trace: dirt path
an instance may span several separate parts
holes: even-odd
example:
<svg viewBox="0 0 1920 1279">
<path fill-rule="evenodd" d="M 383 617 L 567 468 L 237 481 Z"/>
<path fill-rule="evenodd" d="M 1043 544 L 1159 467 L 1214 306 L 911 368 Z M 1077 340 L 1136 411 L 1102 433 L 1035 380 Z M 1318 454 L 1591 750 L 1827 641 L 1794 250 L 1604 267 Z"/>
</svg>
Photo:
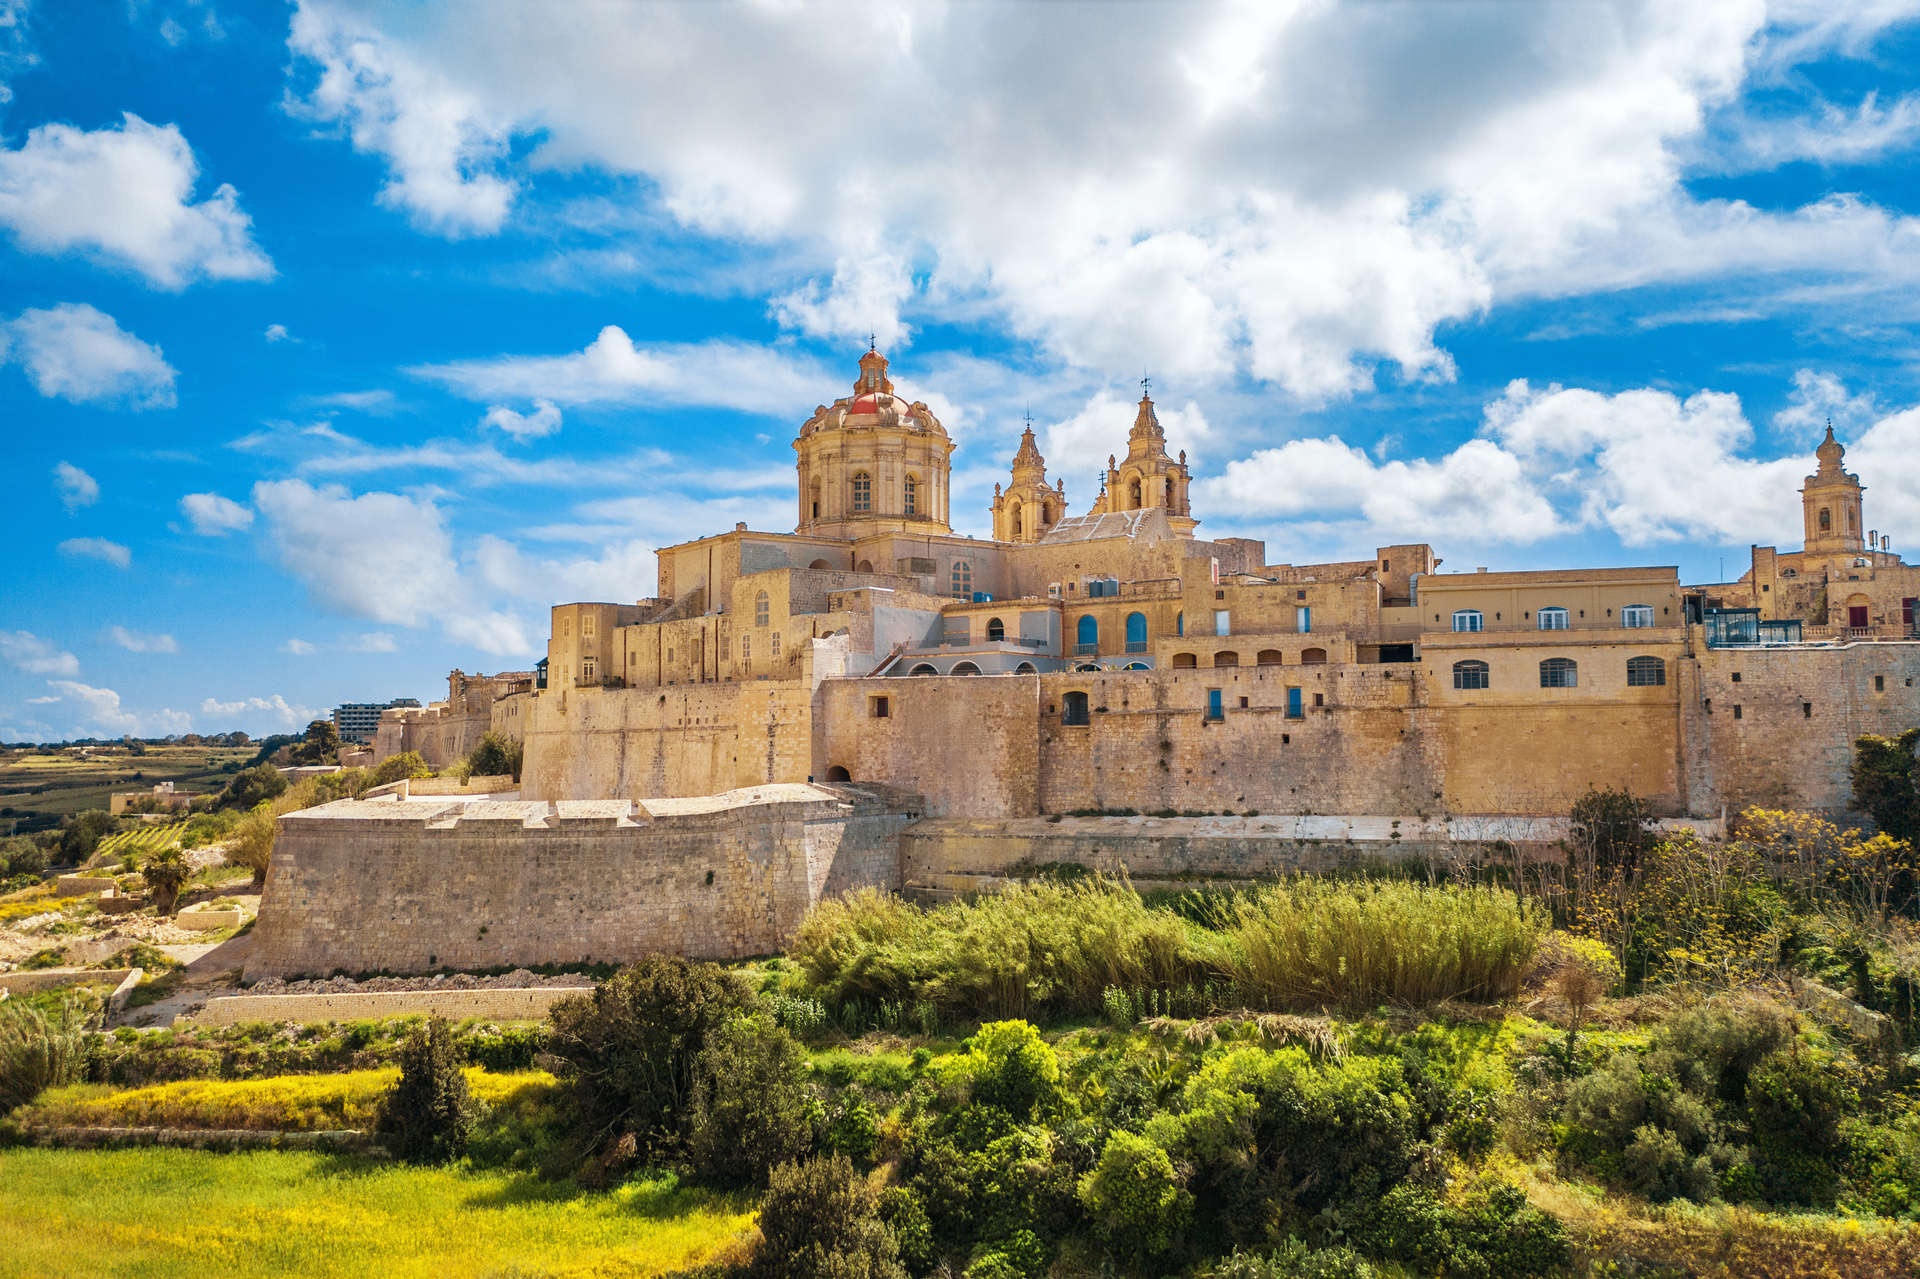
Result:
<svg viewBox="0 0 1920 1279">
<path fill-rule="evenodd" d="M 164 999 L 123 1013 L 110 1024 L 143 1027 L 170 1027 L 176 1018 L 187 1013 L 214 996 L 239 993 L 241 971 L 253 947 L 253 938 L 250 932 L 216 944 L 185 944 L 160 947 L 164 952 L 184 961 L 181 984 L 173 994 Z"/>
</svg>

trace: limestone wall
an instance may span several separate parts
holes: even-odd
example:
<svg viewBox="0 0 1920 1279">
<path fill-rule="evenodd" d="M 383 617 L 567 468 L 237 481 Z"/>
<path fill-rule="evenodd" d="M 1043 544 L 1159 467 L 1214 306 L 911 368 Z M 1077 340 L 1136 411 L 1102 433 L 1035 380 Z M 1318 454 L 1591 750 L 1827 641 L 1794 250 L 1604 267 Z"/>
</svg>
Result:
<svg viewBox="0 0 1920 1279">
<path fill-rule="evenodd" d="M 800 785 L 756 788 L 700 799 L 542 803 L 413 799 L 345 800 L 282 816 L 247 969 L 249 977 L 630 961 L 652 951 L 730 959 L 778 950 L 820 894 L 897 883 L 897 835 L 919 810 L 911 799 L 860 787 L 824 788 Z"/>
<path fill-rule="evenodd" d="M 395 991 L 325 994 L 245 995 L 211 999 L 190 1019 L 200 1025 L 221 1026 L 257 1022 L 294 1022 L 303 1024 L 433 1014 L 451 1019 L 540 1020 L 559 999 L 592 992 L 591 984 L 574 987 L 547 987 L 433 991 Z"/>
</svg>

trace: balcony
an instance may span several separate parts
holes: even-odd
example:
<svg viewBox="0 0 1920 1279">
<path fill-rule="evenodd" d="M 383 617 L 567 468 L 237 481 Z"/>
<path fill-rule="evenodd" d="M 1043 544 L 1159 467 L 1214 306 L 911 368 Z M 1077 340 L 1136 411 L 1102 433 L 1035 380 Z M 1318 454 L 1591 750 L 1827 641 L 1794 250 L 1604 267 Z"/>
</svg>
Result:
<svg viewBox="0 0 1920 1279">
<path fill-rule="evenodd" d="M 1099 652 L 1099 645 L 1095 643 L 1077 643 L 1072 647 L 1075 654 L 1081 656 L 1096 656 Z"/>
<path fill-rule="evenodd" d="M 1149 647 L 1148 642 L 1143 640 L 1127 640 L 1125 647 L 1125 651 L 1130 654 L 1141 653 L 1146 653 Z"/>
</svg>

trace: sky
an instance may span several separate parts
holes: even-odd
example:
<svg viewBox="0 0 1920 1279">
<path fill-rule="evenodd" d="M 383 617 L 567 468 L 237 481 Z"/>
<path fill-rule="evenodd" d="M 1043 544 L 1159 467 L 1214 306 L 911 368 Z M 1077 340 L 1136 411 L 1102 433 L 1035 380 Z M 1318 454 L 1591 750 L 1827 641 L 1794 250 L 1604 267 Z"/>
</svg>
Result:
<svg viewBox="0 0 1920 1279">
<path fill-rule="evenodd" d="M 1264 537 L 1270 563 L 1363 558 L 1377 545 L 1430 540 L 1450 570 L 1672 563 L 1688 582 L 1738 576 L 1753 544 L 1798 545 L 1798 487 L 1829 418 L 1867 487 L 1866 521 L 1902 551 L 1920 521 L 1920 0 L 1561 3 L 951 4 L 239 3 L 234 0 L 0 0 L 0 594 L 0 740 L 297 729 L 338 702 L 443 695 L 445 672 L 528 668 L 544 649 L 549 604 L 651 596 L 655 548 L 733 527 L 793 527 L 793 436 L 815 406 L 847 393 L 871 333 L 905 394 L 928 401 L 954 438 L 954 528 L 980 537 L 1028 414 L 1072 511 L 1085 511 L 1148 376 L 1171 447 L 1188 451 L 1201 536 Z"/>
</svg>

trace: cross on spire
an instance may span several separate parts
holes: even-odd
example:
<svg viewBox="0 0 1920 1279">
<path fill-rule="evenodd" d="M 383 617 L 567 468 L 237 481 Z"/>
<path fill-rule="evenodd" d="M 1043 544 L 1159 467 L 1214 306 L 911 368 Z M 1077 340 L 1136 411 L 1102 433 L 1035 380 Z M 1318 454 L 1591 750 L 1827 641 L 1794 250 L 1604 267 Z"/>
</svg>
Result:
<svg viewBox="0 0 1920 1279">
<path fill-rule="evenodd" d="M 1142 376 L 1141 383 L 1144 399 L 1150 394 L 1150 376 Z"/>
<path fill-rule="evenodd" d="M 869 349 L 870 353 L 875 353 L 877 348 L 877 338 L 875 333 L 870 330 L 869 341 Z"/>
</svg>

